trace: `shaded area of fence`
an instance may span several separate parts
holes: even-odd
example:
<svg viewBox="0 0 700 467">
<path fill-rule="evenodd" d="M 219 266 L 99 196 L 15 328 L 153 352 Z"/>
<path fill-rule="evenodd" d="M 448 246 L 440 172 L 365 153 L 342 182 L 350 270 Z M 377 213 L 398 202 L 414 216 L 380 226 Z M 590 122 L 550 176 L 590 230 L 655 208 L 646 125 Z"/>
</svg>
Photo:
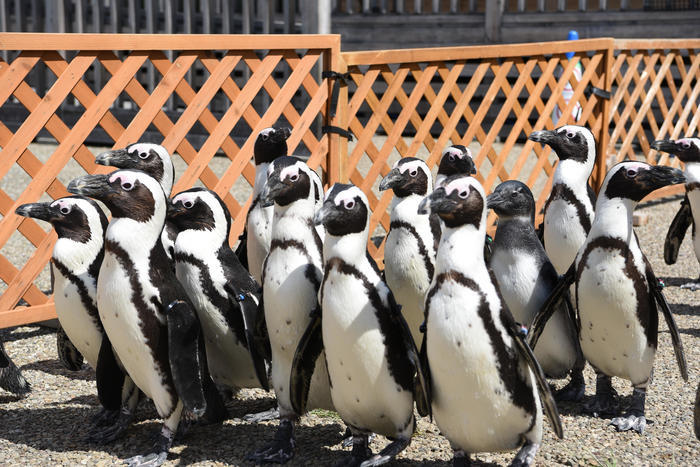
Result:
<svg viewBox="0 0 700 467">
<path fill-rule="evenodd" d="M 242 230 L 249 199 L 233 197 L 231 189 L 236 184 L 250 187 L 254 180 L 254 168 L 251 162 L 253 138 L 236 141 L 230 134 L 256 135 L 262 129 L 282 121 L 292 126 L 293 132 L 288 142 L 290 151 L 308 155 L 310 167 L 334 170 L 328 154 L 338 154 L 336 137 L 321 136 L 312 127 L 317 122 L 330 123 L 327 110 L 330 87 L 328 80 L 316 81 L 314 68 L 327 69 L 336 66 L 339 58 L 339 36 L 200 36 L 58 35 L 7 34 L 0 36 L 0 48 L 21 52 L 9 63 L 0 61 L 0 106 L 12 103 L 26 107 L 27 117 L 16 130 L 0 123 L 0 178 L 5 182 L 9 171 L 18 166 L 32 178 L 20 195 L 13 198 L 5 190 L 0 190 L 0 249 L 15 234 L 23 236 L 35 250 L 26 264 L 14 265 L 4 254 L 0 254 L 0 278 L 8 286 L 0 298 L 0 327 L 44 318 L 53 311 L 49 298 L 32 283 L 49 260 L 55 234 L 43 230 L 34 220 L 21 218 L 13 213 L 20 204 L 36 201 L 46 193 L 51 199 L 66 195 L 65 182 L 57 178 L 63 167 L 75 160 L 87 174 L 98 171 L 93 155 L 85 145 L 85 139 L 99 127 L 117 148 L 139 140 L 148 129 L 161 134 L 158 142 L 184 160 L 188 167 L 172 188 L 176 192 L 200 183 L 217 192 L 225 201 L 234 217 L 233 235 L 237 236 Z M 58 143 L 55 151 L 43 164 L 28 148 L 42 131 Z M 54 84 L 43 94 L 38 93 L 31 84 L 33 74 L 43 65 L 55 76 Z M 95 65 L 104 68 L 105 82 L 97 93 L 84 82 L 84 75 Z M 127 122 L 120 121 L 111 108 L 117 99 L 129 102 L 136 115 Z M 206 70 L 206 78 L 196 90 L 183 78 L 197 62 Z M 137 78 L 147 62 L 156 70 L 156 84 L 152 90 L 146 89 Z M 68 102 L 80 109 L 78 118 L 69 124 L 60 117 L 60 107 Z M 185 106 L 175 119 L 163 109 L 167 100 L 176 97 Z M 227 168 L 215 174 L 209 165 L 217 152 L 227 157 Z M 200 142 L 190 140 L 190 131 L 196 123 L 206 130 L 208 136 Z M 269 98 L 269 106 L 259 113 L 251 103 L 261 94 Z M 21 298 L 32 307 L 33 313 L 13 309 Z M 59 51 L 75 51 L 67 61 Z M 284 79 L 277 78 L 279 70 L 284 70 Z M 218 104 L 220 99 L 227 103 L 222 109 Z M 124 51 L 122 59 L 114 50 Z M 166 51 L 173 51 L 171 61 Z"/>
<path fill-rule="evenodd" d="M 123 146 L 150 134 L 188 166 L 174 188 L 180 190 L 200 182 L 224 196 L 234 218 L 232 239 L 242 230 L 248 200 L 238 188 L 249 189 L 253 179 L 251 135 L 274 123 L 288 122 L 293 128 L 289 151 L 309 155 L 309 164 L 325 171 L 327 182 L 351 180 L 367 193 L 373 208 L 372 227 L 378 233 L 387 228 L 391 193 L 376 193 L 376 185 L 400 156 L 419 155 L 434 167 L 444 146 L 460 142 L 472 148 L 481 181 L 488 192 L 501 181 L 517 177 L 533 187 L 540 209 L 548 193 L 556 161 L 550 150 L 525 139 L 531 131 L 576 122 L 591 127 L 598 141 L 598 161 L 593 180 L 600 184 L 608 163 L 625 158 L 645 158 L 654 163 L 656 155 L 648 143 L 659 135 L 673 137 L 696 134 L 699 122 L 700 40 L 617 41 L 604 39 L 498 46 L 349 52 L 341 53 L 339 36 L 210 36 L 0 35 L 0 50 L 10 51 L 11 62 L 0 62 L 0 117 L 6 106 L 21 106 L 26 114 L 16 129 L 0 118 L 0 215 L 0 279 L 8 286 L 0 299 L 0 328 L 54 316 L 51 299 L 34 284 L 37 275 L 46 265 L 55 236 L 30 219 L 15 217 L 13 208 L 22 203 L 65 195 L 65 182 L 59 175 L 65 164 L 79 164 L 85 172 L 95 172 L 94 156 L 84 145 L 89 135 L 99 131 L 115 146 Z M 4 255 L 4 246 L 14 236 L 21 236 L 34 253 L 20 265 Z M 29 176 L 26 189 L 16 198 L 4 191 L 8 173 L 19 168 Z M 56 152 L 43 163 L 28 145 L 43 133 L 58 144 Z M 51 88 L 41 94 L 34 86 L 33 73 L 43 66 L 53 75 Z M 321 136 L 315 129 L 323 124 L 349 130 L 356 138 L 352 143 L 336 134 Z M 105 76 L 101 87 L 92 88 L 85 79 L 98 66 Z M 335 78 L 319 79 L 314 69 L 347 73 L 347 83 Z M 197 66 L 206 71 L 199 86 L 192 86 L 186 77 Z M 131 105 L 136 117 L 124 119 L 115 101 Z M 225 170 L 212 169 L 213 155 L 224 154 Z M 370 245 L 370 252 L 381 260 L 384 245 Z M 152 87 L 143 78 L 150 65 L 156 78 Z M 77 109 L 72 121 L 61 111 L 68 107 Z M 166 105 L 171 99 L 178 103 L 175 114 Z M 608 101 L 595 89 L 613 92 Z M 193 133 L 194 127 L 203 128 L 204 138 Z M 31 306 L 15 308 L 21 298 Z M 256 106 L 260 99 L 267 99 L 265 107 Z M 561 94 L 568 87 L 569 100 Z"/>
</svg>

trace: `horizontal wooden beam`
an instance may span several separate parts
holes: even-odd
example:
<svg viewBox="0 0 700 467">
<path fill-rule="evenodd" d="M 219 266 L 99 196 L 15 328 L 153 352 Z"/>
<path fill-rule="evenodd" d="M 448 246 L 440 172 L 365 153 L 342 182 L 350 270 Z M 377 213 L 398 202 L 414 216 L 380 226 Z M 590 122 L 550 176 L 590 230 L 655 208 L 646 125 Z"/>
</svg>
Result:
<svg viewBox="0 0 700 467">
<path fill-rule="evenodd" d="M 39 322 L 57 318 L 53 298 L 50 301 L 44 304 L 29 307 L 23 306 L 10 310 L 0 311 L 0 329 Z"/>
<path fill-rule="evenodd" d="M 487 59 L 548 54 L 563 54 L 569 52 L 584 52 L 592 50 L 607 49 L 613 44 L 613 38 L 599 38 L 574 41 L 561 41 L 498 45 L 406 49 L 348 52 L 340 54 L 349 66 L 356 65 L 370 64 L 374 65 L 398 63 L 419 62 L 449 61 L 473 59 Z"/>
<path fill-rule="evenodd" d="M 305 35 L 289 34 L 266 35 L 256 34 L 243 35 L 209 34 L 62 34 L 40 33 L 0 33 L 0 50 L 80 50 L 84 51 L 103 50 L 242 50 L 297 49 L 308 49 L 331 48 L 340 44 L 340 34 L 317 35 L 309 34 Z"/>
</svg>

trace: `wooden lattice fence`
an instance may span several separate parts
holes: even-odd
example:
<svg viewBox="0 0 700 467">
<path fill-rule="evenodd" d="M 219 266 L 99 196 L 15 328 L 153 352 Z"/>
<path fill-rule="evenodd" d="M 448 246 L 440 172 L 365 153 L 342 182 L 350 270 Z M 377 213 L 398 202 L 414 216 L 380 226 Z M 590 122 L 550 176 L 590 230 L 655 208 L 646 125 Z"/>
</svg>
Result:
<svg viewBox="0 0 700 467">
<path fill-rule="evenodd" d="M 289 124 L 293 129 L 289 142 L 290 152 L 308 156 L 310 165 L 323 171 L 326 182 L 351 181 L 367 192 L 373 208 L 372 229 L 378 235 L 388 227 L 391 193 L 378 193 L 377 185 L 397 158 L 417 154 L 433 169 L 446 145 L 460 143 L 472 149 L 481 181 L 489 192 L 501 181 L 517 178 L 532 186 L 540 209 L 549 193 L 556 160 L 550 149 L 526 140 L 530 132 L 573 122 L 590 126 L 598 142 L 598 159 L 593 182 L 599 185 L 609 163 L 627 158 L 643 158 L 656 163 L 656 153 L 648 147 L 652 139 L 696 134 L 699 125 L 698 98 L 700 91 L 700 40 L 615 41 L 608 38 L 544 43 L 340 53 L 340 36 L 126 35 L 70 35 L 0 34 L 0 48 L 9 59 L 0 63 L 0 117 L 8 105 L 25 109 L 23 120 L 16 127 L 0 118 L 0 280 L 6 284 L 0 300 L 0 328 L 55 317 L 51 297 L 34 283 L 49 259 L 55 236 L 46 226 L 13 214 L 19 204 L 64 196 L 67 180 L 60 171 L 69 164 L 87 173 L 110 170 L 94 165 L 94 154 L 84 142 L 98 131 L 118 148 L 146 137 L 165 146 L 186 166 L 173 188 L 175 192 L 199 183 L 213 189 L 226 200 L 233 217 L 232 242 L 242 230 L 254 175 L 251 135 L 272 124 Z M 47 140 L 58 146 L 48 158 L 35 153 L 33 142 Z M 329 125 L 354 135 L 352 142 L 336 133 L 323 134 L 320 127 Z M 26 247 L 20 256 L 9 254 L 9 245 L 19 238 Z M 103 75 L 103 85 L 97 89 L 87 84 L 85 76 Z M 49 87 L 37 86 L 37 75 L 45 76 L 44 69 L 51 70 Z M 384 245 L 369 244 L 371 253 L 381 261 Z M 194 69 L 205 71 L 195 83 L 187 77 Z M 137 110 L 128 119 L 118 112 L 126 107 Z M 678 164 L 663 155 L 660 162 Z M 610 100 L 603 98 L 606 90 L 613 92 Z"/>
<path fill-rule="evenodd" d="M 65 182 L 58 177 L 63 167 L 75 160 L 87 174 L 110 169 L 94 165 L 94 155 L 85 145 L 86 138 L 100 127 L 119 148 L 138 141 L 147 129 L 154 129 L 162 135 L 160 144 L 183 159 L 188 166 L 174 185 L 174 193 L 200 182 L 223 197 L 234 217 L 232 238 L 241 233 L 249 200 L 235 198 L 230 190 L 236 183 L 251 186 L 254 180 L 254 168 L 251 160 L 254 137 L 237 143 L 231 133 L 257 134 L 260 130 L 284 120 L 294 129 L 287 143 L 291 152 L 308 156 L 309 166 L 323 169 L 327 180 L 337 180 L 337 169 L 329 154 L 337 155 L 337 135 L 327 136 L 317 131 L 319 124 L 330 124 L 329 101 L 331 81 L 314 79 L 323 71 L 338 67 L 340 40 L 336 35 L 317 36 L 291 35 L 268 36 L 200 35 L 113 35 L 3 34 L 0 38 L 0 49 L 17 54 L 10 62 L 0 61 L 0 108 L 7 103 L 20 104 L 29 111 L 22 125 L 14 132 L 0 122 L 0 179 L 8 183 L 8 172 L 18 166 L 31 178 L 21 194 L 13 198 L 6 191 L 4 182 L 0 191 L 0 248 L 4 248 L 15 232 L 27 239 L 35 249 L 26 263 L 15 266 L 5 254 L 0 254 L 0 279 L 7 285 L 0 299 L 0 328 L 54 317 L 52 302 L 33 282 L 49 260 L 56 233 L 46 231 L 33 220 L 14 215 L 14 209 L 21 204 L 37 201 L 46 193 L 51 199 L 67 195 Z M 41 161 L 28 146 L 44 131 L 58 146 L 46 161 Z M 36 71 L 45 65 L 56 79 L 42 96 L 30 84 Z M 111 113 L 117 99 L 128 100 L 138 111 L 131 121 L 123 123 Z M 195 90 L 183 78 L 195 63 L 207 69 L 208 78 Z M 83 80 L 84 75 L 98 66 L 106 79 L 97 94 Z M 83 110 L 75 123 L 69 126 L 59 116 L 64 103 L 81 106 Z M 150 93 L 137 78 L 139 71 L 151 65 L 157 74 L 157 83 Z M 175 97 L 184 103 L 184 111 L 174 121 L 163 109 L 167 100 Z M 187 133 L 196 123 L 206 129 L 208 136 L 200 145 L 191 143 Z M 228 158 L 228 168 L 215 173 L 210 165 L 217 153 Z M 215 98 L 228 100 L 227 109 L 217 118 L 209 106 Z M 264 112 L 258 113 L 251 103 L 262 95 L 270 101 Z M 15 307 L 22 298 L 31 309 Z"/>
</svg>

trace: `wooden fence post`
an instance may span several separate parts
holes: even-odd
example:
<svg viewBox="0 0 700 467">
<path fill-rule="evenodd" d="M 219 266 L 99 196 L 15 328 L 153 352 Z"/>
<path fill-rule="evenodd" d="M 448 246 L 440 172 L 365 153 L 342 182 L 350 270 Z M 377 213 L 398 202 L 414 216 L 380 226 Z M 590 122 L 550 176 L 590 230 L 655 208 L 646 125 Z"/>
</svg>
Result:
<svg viewBox="0 0 700 467">
<path fill-rule="evenodd" d="M 610 110 L 611 104 L 610 99 L 604 99 L 600 98 L 596 108 L 601 115 L 601 128 L 597 143 L 597 158 L 593 176 L 593 187 L 597 194 L 600 189 L 607 172 L 608 148 L 609 142 Z M 602 87 L 605 91 L 612 92 L 612 68 L 614 56 L 614 39 L 610 38 L 608 46 L 604 53 L 604 57 L 599 66 L 601 69 L 600 77 L 597 86 Z"/>
<path fill-rule="evenodd" d="M 504 9 L 505 0 L 494 0 L 486 2 L 485 19 L 485 31 L 486 41 L 492 43 L 501 42 L 501 32 L 502 16 Z"/>
</svg>

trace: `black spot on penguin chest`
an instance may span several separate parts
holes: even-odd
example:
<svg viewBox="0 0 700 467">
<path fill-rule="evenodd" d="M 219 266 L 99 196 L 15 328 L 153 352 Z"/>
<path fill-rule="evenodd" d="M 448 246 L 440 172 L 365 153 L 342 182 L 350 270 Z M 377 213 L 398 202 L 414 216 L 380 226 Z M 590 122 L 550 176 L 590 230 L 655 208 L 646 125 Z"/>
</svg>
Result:
<svg viewBox="0 0 700 467">
<path fill-rule="evenodd" d="M 636 297 L 636 317 L 643 329 L 649 346 L 656 348 L 658 333 L 658 315 L 654 298 L 650 291 L 645 272 L 638 269 L 634 261 L 633 255 L 628 244 L 621 239 L 607 236 L 603 236 L 595 239 L 589 243 L 581 256 L 576 272 L 576 307 L 579 308 L 579 285 L 584 269 L 588 267 L 589 258 L 592 251 L 598 248 L 616 251 L 618 255 L 624 258 L 624 275 L 629 278 L 633 285 Z"/>
<path fill-rule="evenodd" d="M 530 414 L 535 414 L 536 408 L 534 390 L 521 371 L 521 359 L 513 346 L 507 346 L 500 331 L 498 330 L 484 293 L 475 281 L 456 271 L 452 270 L 438 275 L 435 279 L 435 284 L 426 297 L 426 320 L 429 319 L 430 308 L 432 299 L 447 281 L 450 281 L 474 291 L 478 295 L 477 314 L 485 329 L 496 359 L 499 377 L 515 405 Z M 501 312 L 497 315 L 503 327 L 509 326 L 513 319 L 505 308 L 501 307 Z M 503 300 L 499 292 L 499 298 L 502 304 Z"/>
<path fill-rule="evenodd" d="M 382 336 L 385 349 L 384 357 L 387 361 L 389 373 L 401 389 L 413 393 L 413 383 L 415 368 L 408 358 L 408 351 L 405 347 L 404 338 L 393 314 L 401 312 L 393 300 L 393 296 L 389 295 L 389 305 L 384 304 L 377 289 L 361 271 L 354 266 L 338 258 L 332 258 L 327 261 L 322 286 L 322 291 L 325 287 L 325 282 L 330 272 L 334 269 L 339 273 L 350 276 L 361 283 L 373 309 L 379 325 L 379 331 Z"/>
</svg>

